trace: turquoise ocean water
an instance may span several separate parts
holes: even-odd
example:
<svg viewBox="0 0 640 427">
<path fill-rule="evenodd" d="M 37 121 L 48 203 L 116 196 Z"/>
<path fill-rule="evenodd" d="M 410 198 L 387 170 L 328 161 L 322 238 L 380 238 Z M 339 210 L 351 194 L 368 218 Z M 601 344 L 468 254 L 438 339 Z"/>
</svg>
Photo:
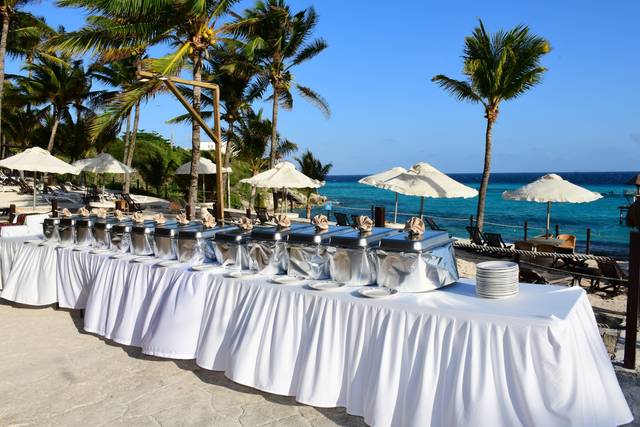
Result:
<svg viewBox="0 0 640 427">
<path fill-rule="evenodd" d="M 563 178 L 596 192 L 603 194 L 603 198 L 594 202 L 580 204 L 558 203 L 552 205 L 551 218 L 552 230 L 558 223 L 561 233 L 576 234 L 579 251 L 584 250 L 587 228 L 591 228 L 591 253 L 612 255 L 621 258 L 627 255 L 628 248 L 629 228 L 619 224 L 618 206 L 628 204 L 625 193 L 635 192 L 635 187 L 625 184 L 635 176 L 635 172 L 610 172 L 582 173 L 559 173 Z M 529 236 L 544 234 L 546 204 L 502 200 L 502 191 L 515 189 L 536 179 L 545 173 L 492 173 L 487 200 L 485 231 L 498 232 L 508 241 L 523 239 L 523 221 L 528 220 Z M 326 184 L 319 192 L 331 200 L 333 211 L 355 214 L 371 215 L 371 206 L 385 206 L 388 220 L 393 220 L 395 193 L 356 183 L 363 176 L 343 175 L 328 177 Z M 478 198 L 468 199 L 425 199 L 425 215 L 433 216 L 438 224 L 456 236 L 468 236 L 465 227 L 469 224 L 469 215 L 474 215 Z M 399 222 L 403 222 L 409 217 L 418 213 L 420 205 L 419 198 L 399 195 Z M 480 174 L 450 174 L 453 178 L 474 188 L 479 188 Z M 314 214 L 327 212 L 319 207 L 314 209 Z"/>
</svg>

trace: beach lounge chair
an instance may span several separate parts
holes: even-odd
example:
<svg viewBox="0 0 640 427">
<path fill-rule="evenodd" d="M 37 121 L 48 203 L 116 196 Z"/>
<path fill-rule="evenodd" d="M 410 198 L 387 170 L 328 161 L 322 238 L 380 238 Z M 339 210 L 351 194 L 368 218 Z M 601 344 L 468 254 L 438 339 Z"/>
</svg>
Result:
<svg viewBox="0 0 640 427">
<path fill-rule="evenodd" d="M 481 246 L 485 246 L 486 242 L 486 240 L 483 233 L 482 232 L 478 227 L 474 226 L 467 226 L 466 229 L 469 233 L 469 237 L 472 243 Z"/>
<path fill-rule="evenodd" d="M 358 219 L 359 215 L 352 214 L 351 216 L 350 214 L 351 220 L 351 225 L 354 227 L 356 227 L 356 225 L 358 222 L 357 217 Z"/>
<path fill-rule="evenodd" d="M 446 231 L 446 229 L 441 228 L 434 220 L 432 217 L 428 216 L 426 218 L 427 225 L 430 227 L 431 230 L 436 231 Z"/>
<path fill-rule="evenodd" d="M 484 236 L 487 246 L 491 246 L 492 247 L 509 249 L 512 248 L 512 245 L 509 245 L 504 242 L 500 233 L 490 233 L 486 232 L 485 231 Z"/>
<path fill-rule="evenodd" d="M 131 195 L 126 193 L 122 193 L 121 195 L 123 199 L 124 200 L 125 200 L 128 206 L 128 210 L 131 212 L 141 212 L 143 209 L 140 205 L 132 199 Z"/>
<path fill-rule="evenodd" d="M 628 282 L 628 277 L 621 269 L 615 260 L 608 261 L 597 261 L 599 271 L 597 275 L 602 277 L 593 281 L 589 291 L 603 290 L 613 288 L 614 294 L 618 294 L 620 285 L 627 286 Z M 602 288 L 600 286 L 603 281 L 609 283 L 609 286 Z"/>
<path fill-rule="evenodd" d="M 336 220 L 337 225 L 340 226 L 352 226 L 352 224 L 350 223 L 346 214 L 338 212 L 334 212 L 334 216 Z"/>
<path fill-rule="evenodd" d="M 264 224 L 269 223 L 273 221 L 273 217 L 269 214 L 267 208 L 263 207 L 258 207 L 254 210 L 256 210 L 256 214 L 257 218 L 260 223 L 260 224 Z"/>
</svg>

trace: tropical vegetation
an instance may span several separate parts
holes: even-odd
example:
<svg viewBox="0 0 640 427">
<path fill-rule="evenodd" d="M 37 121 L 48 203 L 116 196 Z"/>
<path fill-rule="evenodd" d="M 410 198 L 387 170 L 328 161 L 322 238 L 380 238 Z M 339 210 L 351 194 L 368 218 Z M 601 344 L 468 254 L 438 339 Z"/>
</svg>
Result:
<svg viewBox="0 0 640 427">
<path fill-rule="evenodd" d="M 532 34 L 527 26 L 519 25 L 508 31 L 501 30 L 493 34 L 487 33 L 482 20 L 470 36 L 466 37 L 463 58 L 463 70 L 466 80 L 458 80 L 442 75 L 435 75 L 432 80 L 459 100 L 482 104 L 486 121 L 484 163 L 477 208 L 477 226 L 482 229 L 484 221 L 484 213 L 491 166 L 492 132 L 494 124 L 497 120 L 501 103 L 517 98 L 539 83 L 544 73 L 547 69 L 540 65 L 541 58 L 550 51 L 549 42 L 542 37 Z"/>
</svg>

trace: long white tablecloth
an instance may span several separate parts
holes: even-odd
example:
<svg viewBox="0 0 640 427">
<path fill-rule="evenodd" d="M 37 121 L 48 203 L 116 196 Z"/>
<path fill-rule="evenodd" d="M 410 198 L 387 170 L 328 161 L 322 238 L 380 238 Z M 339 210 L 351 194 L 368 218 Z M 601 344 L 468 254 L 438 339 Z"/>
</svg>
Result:
<svg viewBox="0 0 640 427">
<path fill-rule="evenodd" d="M 22 244 L 13 257 L 13 261 L 10 270 L 0 297 L 18 303 L 37 306 L 52 305 L 58 301 L 56 285 L 57 255 L 55 246 L 50 244 L 42 246 L 35 244 Z"/>
<path fill-rule="evenodd" d="M 144 353 L 164 357 L 194 359 L 203 368 L 223 371 L 233 381 L 273 393 L 294 396 L 302 403 L 325 407 L 344 406 L 349 413 L 363 416 L 369 425 L 431 425 L 436 426 L 469 425 L 613 426 L 633 420 L 619 386 L 596 325 L 591 307 L 582 289 L 522 284 L 520 294 L 507 300 L 486 300 L 475 297 L 473 283 L 460 283 L 425 294 L 399 294 L 388 299 L 370 300 L 356 296 L 354 287 L 331 292 L 317 292 L 302 286 L 275 285 L 262 275 L 249 280 L 223 277 L 223 271 L 193 272 L 183 266 L 164 268 L 59 248 L 56 268 L 58 299 L 81 308 L 86 300 L 85 329 L 123 344 L 142 347 Z"/>
<path fill-rule="evenodd" d="M 4 237 L 0 238 L 0 290 L 2 290 L 9 276 L 16 255 L 19 250 L 24 244 L 25 241 L 40 238 L 40 235 L 29 235 L 27 236 L 22 236 Z"/>
</svg>

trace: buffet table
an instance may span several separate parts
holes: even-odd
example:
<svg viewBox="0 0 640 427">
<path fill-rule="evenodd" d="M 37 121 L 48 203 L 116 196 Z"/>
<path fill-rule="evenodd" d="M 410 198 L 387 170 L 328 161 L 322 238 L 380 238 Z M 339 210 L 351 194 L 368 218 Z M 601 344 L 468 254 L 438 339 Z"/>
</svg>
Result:
<svg viewBox="0 0 640 427">
<path fill-rule="evenodd" d="M 0 238 L 0 290 L 2 290 L 7 281 L 17 253 L 22 247 L 25 241 L 40 238 L 40 236 L 27 235 L 29 236 L 24 236 L 4 237 Z"/>
<path fill-rule="evenodd" d="M 509 299 L 495 300 L 476 298 L 474 283 L 465 280 L 436 291 L 420 294 L 399 294 L 383 299 L 360 298 L 353 287 L 324 292 L 312 290 L 305 285 L 280 285 L 270 282 L 270 276 L 230 279 L 223 268 L 200 272 L 193 271 L 183 264 L 167 268 L 99 255 L 58 248 L 56 292 L 78 308 L 85 305 L 85 330 L 124 344 L 141 347 L 146 355 L 195 360 L 202 368 L 222 371 L 233 381 L 271 393 L 294 396 L 299 402 L 322 407 L 344 406 L 350 414 L 363 416 L 368 424 L 379 426 L 396 425 L 474 425 L 613 426 L 633 420 L 597 329 L 591 306 L 583 289 L 521 284 L 519 294 Z M 40 250 L 43 257 L 49 248 L 25 244 L 25 250 Z"/>
</svg>

